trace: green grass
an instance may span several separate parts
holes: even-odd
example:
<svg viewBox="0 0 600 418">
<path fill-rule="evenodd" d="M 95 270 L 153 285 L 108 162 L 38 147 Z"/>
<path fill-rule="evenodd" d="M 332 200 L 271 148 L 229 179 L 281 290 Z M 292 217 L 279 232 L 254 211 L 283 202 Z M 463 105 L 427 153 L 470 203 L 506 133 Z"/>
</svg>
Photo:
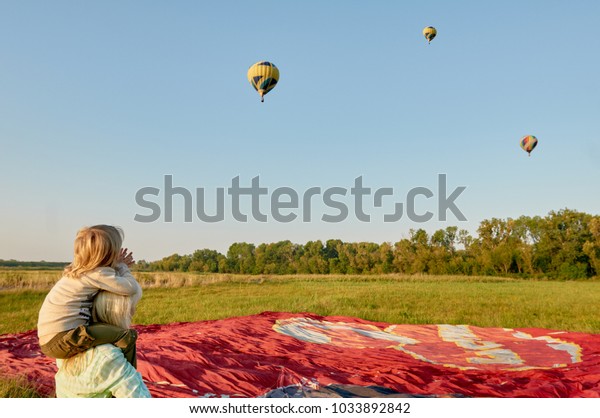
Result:
<svg viewBox="0 0 600 418">
<path fill-rule="evenodd" d="M 570 282 L 536 282 L 512 281 L 480 282 L 449 280 L 431 280 L 405 281 L 381 279 L 348 280 L 332 278 L 312 281 L 300 280 L 266 280 L 262 283 L 223 283 L 199 287 L 168 289 L 150 289 L 146 291 L 135 318 L 135 322 L 143 324 L 216 319 L 259 313 L 265 311 L 313 312 L 322 315 L 341 315 L 391 323 L 432 324 L 438 323 L 467 324 L 488 327 L 536 327 L 595 333 L 600 333 L 600 319 L 594 312 L 600 301 L 600 283 Z"/>
<path fill-rule="evenodd" d="M 9 378 L 0 376 L 0 398 L 37 398 L 44 397 L 39 393 L 34 385 L 23 377 Z"/>
<path fill-rule="evenodd" d="M 5 290 L 0 292 L 0 334 L 22 332 L 37 328 L 37 319 L 38 313 L 47 292 Z"/>
<path fill-rule="evenodd" d="M 337 315 L 352 316 L 374 321 L 409 324 L 433 324 L 437 323 L 466 324 L 488 327 L 535 327 L 593 333 L 600 333 L 600 317 L 595 313 L 600 303 L 600 281 L 540 281 L 482 277 L 440 276 L 198 276 L 192 280 L 184 275 L 175 277 L 181 287 L 156 287 L 156 278 L 146 277 L 141 280 L 147 286 L 134 319 L 135 324 L 148 324 L 209 320 L 254 314 L 266 311 L 310 312 L 322 315 Z M 21 332 L 36 328 L 37 314 L 47 290 L 0 290 L 0 334 Z M 168 286 L 174 283 L 162 277 L 162 285 Z"/>
</svg>

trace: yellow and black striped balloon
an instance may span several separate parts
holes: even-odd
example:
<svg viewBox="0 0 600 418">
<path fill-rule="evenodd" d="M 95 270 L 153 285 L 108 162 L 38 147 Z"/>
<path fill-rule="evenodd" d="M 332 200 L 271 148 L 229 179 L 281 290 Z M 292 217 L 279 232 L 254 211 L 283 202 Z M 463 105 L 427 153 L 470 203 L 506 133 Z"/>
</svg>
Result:
<svg viewBox="0 0 600 418">
<path fill-rule="evenodd" d="M 423 34 L 428 41 L 429 44 L 437 35 L 437 30 L 433 27 L 432 26 L 428 26 L 423 29 Z"/>
<path fill-rule="evenodd" d="M 528 135 L 521 138 L 520 143 L 521 148 L 525 151 L 528 152 L 529 157 L 531 155 L 530 154 L 537 145 L 538 141 L 536 137 L 531 135 Z"/>
<path fill-rule="evenodd" d="M 267 61 L 260 61 L 250 67 L 247 74 L 248 80 L 259 94 L 261 98 L 261 102 L 264 102 L 264 96 L 275 87 L 279 79 L 279 70 L 274 64 Z"/>
</svg>

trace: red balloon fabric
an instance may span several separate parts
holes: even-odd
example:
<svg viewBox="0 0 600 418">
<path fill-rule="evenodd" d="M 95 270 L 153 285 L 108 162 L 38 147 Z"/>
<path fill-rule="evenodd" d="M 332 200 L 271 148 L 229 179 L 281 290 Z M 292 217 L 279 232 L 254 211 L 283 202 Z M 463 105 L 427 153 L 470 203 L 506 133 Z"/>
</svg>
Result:
<svg viewBox="0 0 600 418">
<path fill-rule="evenodd" d="M 291 385 L 313 389 L 333 385 L 375 386 L 410 395 L 488 397 L 600 397 L 600 335 L 540 329 L 483 328 L 465 325 L 402 325 L 368 321 L 357 318 L 334 316 L 324 317 L 308 313 L 285 313 L 266 312 L 257 315 L 202 322 L 138 326 L 138 368 L 154 397 L 257 397 Z M 35 330 L 26 333 L 0 336 L 0 375 L 25 375 L 39 386 L 42 393 L 53 394 L 56 363 L 40 353 Z"/>
</svg>

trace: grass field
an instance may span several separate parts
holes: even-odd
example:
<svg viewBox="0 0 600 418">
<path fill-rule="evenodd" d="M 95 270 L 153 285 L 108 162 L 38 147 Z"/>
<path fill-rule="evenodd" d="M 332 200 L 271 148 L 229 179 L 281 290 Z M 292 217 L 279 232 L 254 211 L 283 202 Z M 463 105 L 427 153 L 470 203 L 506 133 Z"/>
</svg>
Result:
<svg viewBox="0 0 600 418">
<path fill-rule="evenodd" d="M 600 318 L 597 314 L 597 308 L 600 304 L 600 281 L 540 281 L 485 277 L 445 276 L 267 276 L 199 275 L 184 273 L 136 273 L 144 289 L 144 295 L 134 319 L 136 324 L 145 324 L 208 320 L 247 315 L 268 311 L 310 312 L 322 315 L 337 315 L 352 316 L 375 321 L 410 324 L 467 324 L 488 327 L 535 327 L 593 333 L 600 333 Z M 61 274 L 56 271 L 27 271 L 9 270 L 0 272 L 0 334 L 22 332 L 35 328 L 39 309 L 48 290 Z"/>
<path fill-rule="evenodd" d="M 9 378 L 0 376 L 0 398 L 38 398 L 43 396 L 38 391 L 35 384 L 22 377 L 13 377 Z"/>
</svg>

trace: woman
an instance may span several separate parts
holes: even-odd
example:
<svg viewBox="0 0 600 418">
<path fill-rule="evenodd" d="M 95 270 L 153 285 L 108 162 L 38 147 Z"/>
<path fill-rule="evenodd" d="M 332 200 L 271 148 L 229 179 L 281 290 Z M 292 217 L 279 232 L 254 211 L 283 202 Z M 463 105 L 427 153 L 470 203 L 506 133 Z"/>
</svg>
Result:
<svg viewBox="0 0 600 418">
<path fill-rule="evenodd" d="M 57 397 L 124 398 L 150 398 L 151 396 L 141 376 L 125 357 L 121 349 L 111 344 L 104 344 L 92 348 L 73 357 L 63 360 L 57 359 L 58 371 L 55 377 Z M 119 295 L 103 291 L 98 294 L 94 300 L 93 311 L 94 321 L 105 323 L 128 329 L 130 327 L 135 307 L 139 298 Z"/>
</svg>

